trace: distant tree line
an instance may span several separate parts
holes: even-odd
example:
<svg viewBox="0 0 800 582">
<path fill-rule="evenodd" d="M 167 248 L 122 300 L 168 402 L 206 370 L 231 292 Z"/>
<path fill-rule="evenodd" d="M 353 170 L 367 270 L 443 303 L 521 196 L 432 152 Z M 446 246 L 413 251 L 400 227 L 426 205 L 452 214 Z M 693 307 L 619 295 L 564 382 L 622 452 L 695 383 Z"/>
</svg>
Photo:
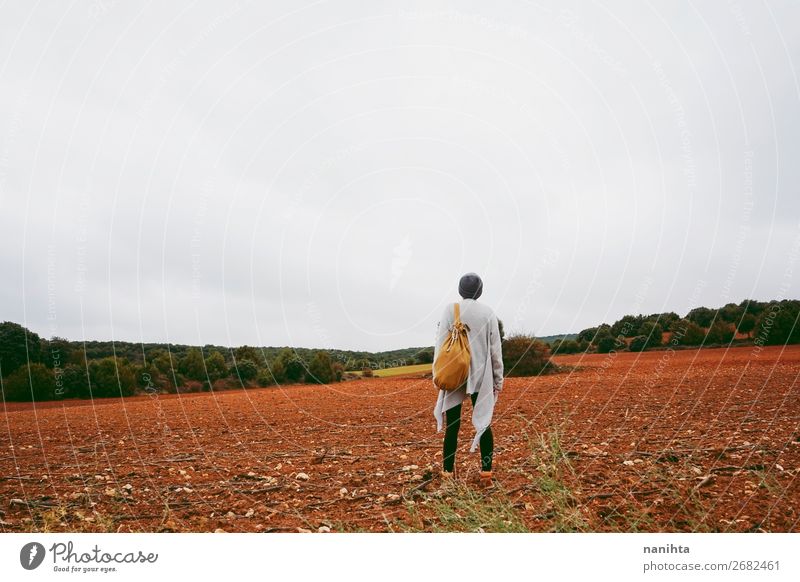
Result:
<svg viewBox="0 0 800 582">
<path fill-rule="evenodd" d="M 328 383 L 340 381 L 344 373 L 344 364 L 334 359 L 325 350 L 261 349 L 247 346 L 231 349 L 188 347 L 177 349 L 159 344 L 139 345 L 139 352 L 133 354 L 128 343 L 117 344 L 123 349 L 108 351 L 106 342 L 90 342 L 85 350 L 82 344 L 55 337 L 49 340 L 40 338 L 37 334 L 13 322 L 2 322 L 0 326 L 0 375 L 3 399 L 10 401 L 40 401 L 67 398 L 100 398 L 126 396 L 142 393 L 185 393 L 293 383 Z"/>
<path fill-rule="evenodd" d="M 0 326 L 0 376 L 3 399 L 11 401 L 40 401 L 65 398 L 98 398 L 128 396 L 139 393 L 178 393 L 222 390 L 293 383 L 328 383 L 341 381 L 348 370 L 371 370 L 386 367 L 386 363 L 403 361 L 425 364 L 433 362 L 433 347 L 413 348 L 376 353 L 339 350 L 322 350 L 243 346 L 236 348 L 116 342 L 75 342 L 57 337 L 42 339 L 35 333 L 13 322 L 2 322 Z M 555 368 L 550 362 L 549 355 L 585 352 L 638 351 L 668 347 L 712 347 L 747 343 L 759 346 L 800 343 L 800 300 L 765 301 L 745 300 L 738 304 L 730 303 L 718 309 L 696 307 L 683 318 L 672 312 L 643 315 L 626 315 L 613 323 L 585 329 L 573 337 L 565 337 L 546 343 L 532 336 L 516 335 L 506 338 L 500 321 L 505 369 L 508 375 L 536 375 Z"/>
<path fill-rule="evenodd" d="M 567 354 L 585 352 L 607 353 L 613 351 L 631 351 L 635 352 L 666 347 L 714 347 L 739 344 L 776 345 L 800 343 L 800 300 L 788 300 L 765 302 L 746 300 L 738 304 L 730 303 L 718 309 L 703 307 L 694 308 L 683 318 L 673 312 L 644 315 L 626 315 L 610 325 L 606 323 L 580 331 L 574 339 L 560 339 L 549 344 L 553 354 Z"/>
</svg>

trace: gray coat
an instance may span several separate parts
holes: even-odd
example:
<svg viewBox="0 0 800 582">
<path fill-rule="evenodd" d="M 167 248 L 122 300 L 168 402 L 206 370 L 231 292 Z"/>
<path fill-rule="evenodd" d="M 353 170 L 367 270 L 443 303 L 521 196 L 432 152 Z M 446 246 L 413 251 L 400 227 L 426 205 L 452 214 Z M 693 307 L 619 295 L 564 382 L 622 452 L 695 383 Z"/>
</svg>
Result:
<svg viewBox="0 0 800 582">
<path fill-rule="evenodd" d="M 469 375 L 466 385 L 456 390 L 450 391 L 439 390 L 437 401 L 434 410 L 438 431 L 442 430 L 445 411 L 461 403 L 468 394 L 478 393 L 472 416 L 472 421 L 476 431 L 470 450 L 475 451 L 481 435 L 491 423 L 496 396 L 495 392 L 502 390 L 503 380 L 503 368 L 501 343 L 497 318 L 491 308 L 473 299 L 462 299 L 460 303 L 460 318 L 469 328 L 468 337 L 471 356 Z M 434 361 L 454 319 L 453 304 L 448 304 L 438 323 L 434 355 Z"/>
</svg>

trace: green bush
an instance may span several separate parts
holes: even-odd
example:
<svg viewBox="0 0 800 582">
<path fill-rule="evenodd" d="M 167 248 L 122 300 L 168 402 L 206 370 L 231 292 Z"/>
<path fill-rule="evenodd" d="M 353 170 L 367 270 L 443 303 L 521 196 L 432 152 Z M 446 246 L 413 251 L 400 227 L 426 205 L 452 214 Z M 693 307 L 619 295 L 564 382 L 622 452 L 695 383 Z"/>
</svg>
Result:
<svg viewBox="0 0 800 582">
<path fill-rule="evenodd" d="M 691 321 L 684 319 L 672 325 L 672 334 L 671 343 L 675 345 L 698 346 L 704 342 L 705 338 L 705 333 L 702 327 Z"/>
<path fill-rule="evenodd" d="M 640 328 L 640 335 L 645 337 L 644 345 L 642 349 L 647 348 L 657 347 L 662 345 L 662 338 L 663 330 L 660 324 L 649 321 L 645 321 Z M 640 350 L 635 350 L 630 347 L 631 351 L 642 351 Z"/>
<path fill-rule="evenodd" d="M 55 378 L 52 370 L 39 363 L 32 363 L 18 368 L 3 381 L 3 394 L 6 401 L 22 401 L 26 402 L 33 401 L 39 402 L 53 399 L 55 387 Z"/>
<path fill-rule="evenodd" d="M 270 368 L 261 368 L 258 372 L 256 379 L 257 384 L 262 387 L 275 385 L 277 383 L 275 378 Z"/>
<path fill-rule="evenodd" d="M 608 353 L 616 349 L 616 340 L 610 335 L 604 335 L 598 339 L 597 344 L 597 353 Z"/>
<path fill-rule="evenodd" d="M 41 357 L 41 341 L 38 335 L 13 322 L 1 322 L 0 327 L 0 370 L 5 378 L 25 364 L 39 362 Z"/>
<path fill-rule="evenodd" d="M 344 365 L 340 362 L 335 362 L 333 365 L 334 377 L 334 381 L 338 382 L 342 381 L 345 371 Z"/>
<path fill-rule="evenodd" d="M 285 374 L 287 382 L 300 382 L 304 378 L 306 370 L 305 364 L 303 362 L 298 356 L 293 356 L 289 361 L 285 363 Z"/>
<path fill-rule="evenodd" d="M 711 326 L 706 333 L 705 344 L 725 344 L 730 343 L 734 336 L 734 331 L 732 326 L 719 319 L 717 319 Z"/>
<path fill-rule="evenodd" d="M 65 390 L 65 397 L 70 398 L 88 398 L 90 394 L 86 367 L 74 364 L 67 364 L 62 371 L 62 383 Z"/>
<path fill-rule="evenodd" d="M 550 365 L 549 350 L 546 344 L 532 336 L 518 334 L 505 339 L 502 346 L 504 370 L 505 376 L 528 376 L 537 375 L 545 372 Z"/>
<path fill-rule="evenodd" d="M 314 355 L 310 362 L 306 379 L 306 383 L 328 384 L 334 381 L 335 377 L 332 360 L 327 352 L 323 351 L 317 351 Z"/>
<path fill-rule="evenodd" d="M 716 316 L 716 310 L 711 309 L 704 307 L 698 307 L 691 310 L 687 315 L 686 319 L 698 325 L 699 327 L 704 328 L 710 327 Z"/>
<path fill-rule="evenodd" d="M 158 349 L 152 351 L 150 356 L 151 360 L 161 373 L 171 379 L 178 371 L 178 360 L 175 354 L 164 349 Z"/>
<path fill-rule="evenodd" d="M 640 335 L 634 337 L 630 342 L 628 346 L 629 351 L 634 352 L 640 352 L 644 350 L 647 346 L 647 336 Z"/>
<path fill-rule="evenodd" d="M 180 359 L 179 368 L 180 373 L 190 380 L 203 381 L 207 379 L 206 375 L 205 362 L 199 349 L 192 348 Z"/>
<path fill-rule="evenodd" d="M 554 354 L 572 354 L 580 352 L 580 345 L 576 340 L 563 339 L 554 341 L 555 348 L 553 351 Z"/>
<path fill-rule="evenodd" d="M 224 378 L 228 375 L 228 368 L 223 355 L 219 351 L 213 350 L 205 359 L 205 367 L 208 380 L 212 382 Z"/>
<path fill-rule="evenodd" d="M 129 396 L 134 393 L 137 383 L 134 371 L 127 360 L 120 358 L 115 358 L 113 356 L 90 362 L 89 369 L 91 396 L 95 398 L 122 396 Z"/>
<path fill-rule="evenodd" d="M 740 333 L 744 333 L 750 336 L 756 325 L 757 318 L 753 314 L 749 313 L 745 313 L 742 317 L 737 326 L 737 331 Z"/>
<path fill-rule="evenodd" d="M 244 360 L 237 361 L 230 371 L 232 376 L 239 379 L 242 384 L 243 385 L 257 378 L 259 370 L 255 362 L 248 359 L 242 359 Z"/>
<path fill-rule="evenodd" d="M 800 314 L 794 302 L 786 302 L 783 304 L 773 303 L 758 316 L 755 331 L 756 343 L 766 345 L 784 345 L 790 343 L 800 343 L 800 321 L 798 321 Z"/>
</svg>

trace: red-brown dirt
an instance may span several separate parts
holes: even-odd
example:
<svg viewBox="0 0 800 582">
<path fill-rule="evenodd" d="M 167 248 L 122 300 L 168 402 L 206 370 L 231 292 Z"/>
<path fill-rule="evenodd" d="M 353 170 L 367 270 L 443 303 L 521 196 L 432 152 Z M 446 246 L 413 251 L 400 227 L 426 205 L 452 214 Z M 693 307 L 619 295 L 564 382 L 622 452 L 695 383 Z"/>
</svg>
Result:
<svg viewBox="0 0 800 582">
<path fill-rule="evenodd" d="M 323 386 L 291 386 L 223 393 L 42 404 L 5 404 L 0 431 L 0 519 L 3 531 L 198 531 L 397 530 L 409 527 L 426 529 L 437 523 L 436 479 L 429 483 L 430 467 L 439 466 L 442 434 L 437 434 L 431 411 L 436 394 L 428 379 L 373 379 Z M 491 495 L 508 500 L 531 531 L 564 529 L 563 511 L 573 512 L 568 522 L 592 531 L 800 531 L 800 345 L 788 347 L 717 349 L 564 356 L 554 359 L 572 370 L 543 377 L 508 379 L 495 411 L 495 473 L 499 486 Z M 466 404 L 457 464 L 467 484 L 477 476 L 479 455 L 466 452 L 473 433 Z M 554 457 L 548 458 L 537 443 L 537 435 L 558 436 Z M 556 478 L 560 484 L 555 496 L 542 477 Z"/>
</svg>

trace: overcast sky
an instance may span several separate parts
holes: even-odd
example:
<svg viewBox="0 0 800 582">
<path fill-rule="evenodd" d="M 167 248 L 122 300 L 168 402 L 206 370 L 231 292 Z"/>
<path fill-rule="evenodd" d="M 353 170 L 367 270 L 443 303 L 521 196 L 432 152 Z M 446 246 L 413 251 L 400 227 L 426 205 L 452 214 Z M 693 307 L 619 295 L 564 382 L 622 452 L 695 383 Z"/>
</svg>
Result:
<svg viewBox="0 0 800 582">
<path fill-rule="evenodd" d="M 375 350 L 432 344 L 436 321 L 446 303 L 456 299 L 458 276 L 472 270 L 484 277 L 484 297 L 511 332 L 570 333 L 629 313 L 678 312 L 745 299 L 799 298 L 800 212 L 800 4 L 794 1 L 756 2 L 406 2 L 217 2 L 19 2 L 0 8 L 0 320 L 18 321 L 45 337 L 235 345 L 285 345 Z"/>
</svg>

